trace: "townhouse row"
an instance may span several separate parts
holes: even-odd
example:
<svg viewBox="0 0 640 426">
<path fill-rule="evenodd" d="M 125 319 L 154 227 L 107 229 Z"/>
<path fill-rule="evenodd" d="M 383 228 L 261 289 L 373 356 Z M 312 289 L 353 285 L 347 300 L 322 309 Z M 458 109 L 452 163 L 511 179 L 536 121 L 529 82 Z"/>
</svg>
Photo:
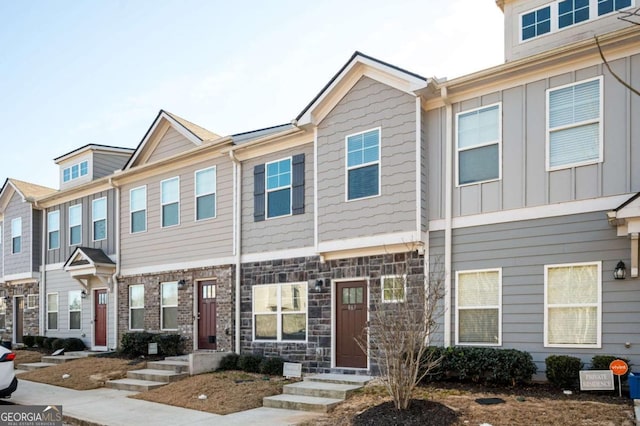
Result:
<svg viewBox="0 0 640 426">
<path fill-rule="evenodd" d="M 372 371 L 370 356 L 353 341 L 366 326 L 372 299 L 403 304 L 405 283 L 441 269 L 445 292 L 435 344 L 514 348 L 529 351 L 542 372 L 549 354 L 572 354 L 588 362 L 594 354 L 613 354 L 640 363 L 640 281 L 638 277 L 638 241 L 640 174 L 634 166 L 640 155 L 640 98 L 628 91 L 603 65 L 592 35 L 597 34 L 614 73 L 640 88 L 640 27 L 617 20 L 617 11 L 637 6 L 623 2 L 600 16 L 592 4 L 589 19 L 529 38 L 531 10 L 566 10 L 566 1 L 498 1 L 505 14 L 506 64 L 451 80 L 427 78 L 357 52 L 290 124 L 223 137 L 168 112 L 160 111 L 135 149 L 89 144 L 55 159 L 60 171 L 59 191 L 8 178 L 0 193 L 0 292 L 0 326 L 4 338 L 19 344 L 24 334 L 82 338 L 92 350 L 116 349 L 123 333 L 140 330 L 182 334 L 189 350 L 227 350 L 277 355 L 303 364 L 306 371 Z M 627 279 L 613 279 L 622 260 Z"/>
</svg>

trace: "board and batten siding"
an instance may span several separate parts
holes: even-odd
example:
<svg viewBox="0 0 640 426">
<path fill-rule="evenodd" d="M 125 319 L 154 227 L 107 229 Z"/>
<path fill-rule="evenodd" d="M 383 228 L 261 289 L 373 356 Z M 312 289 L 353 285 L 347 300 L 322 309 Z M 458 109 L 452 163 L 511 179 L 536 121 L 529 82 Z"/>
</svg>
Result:
<svg viewBox="0 0 640 426">
<path fill-rule="evenodd" d="M 42 222 L 43 212 L 40 210 L 32 210 L 31 226 L 32 232 L 32 268 L 32 272 L 40 272 L 40 265 L 42 261 Z"/>
<path fill-rule="evenodd" d="M 123 269 L 153 266 L 211 259 L 213 265 L 215 258 L 233 256 L 233 181 L 232 162 L 226 157 L 220 157 L 215 159 L 197 163 L 172 171 L 122 185 L 120 194 L 121 240 L 121 264 Z M 195 171 L 216 166 L 216 217 L 195 222 L 195 194 L 194 175 Z M 180 177 L 180 225 L 165 228 L 161 228 L 161 180 Z M 145 185 L 147 189 L 147 231 L 130 234 L 130 190 Z"/>
<path fill-rule="evenodd" d="M 313 141 L 308 144 L 258 157 L 243 162 L 242 169 L 242 254 L 248 254 L 306 247 L 312 247 L 314 243 L 314 212 L 313 197 L 314 193 L 313 166 Z M 304 214 L 299 214 L 275 217 L 256 222 L 254 218 L 254 166 L 291 157 L 304 153 Z"/>
<path fill-rule="evenodd" d="M 155 162 L 189 150 L 195 148 L 196 145 L 170 126 L 166 132 L 160 140 L 147 161 L 149 163 Z"/>
<path fill-rule="evenodd" d="M 629 252 L 629 239 L 616 236 L 616 228 L 608 224 L 606 212 L 594 212 L 558 217 L 457 229 L 453 229 L 452 266 L 452 290 L 451 341 L 455 343 L 455 275 L 457 271 L 497 268 L 502 268 L 502 348 L 513 348 L 530 352 L 538 367 L 539 374 L 544 374 L 544 359 L 552 354 L 561 354 L 579 357 L 588 365 L 592 356 L 608 354 L 626 357 L 636 366 L 640 361 L 640 348 L 637 344 L 625 349 L 624 342 L 639 342 L 640 330 L 637 325 L 638 311 L 640 304 L 640 279 L 613 280 L 613 271 L 618 261 L 627 257 Z M 602 262 L 602 349 L 592 348 L 587 349 L 544 347 L 544 265 L 580 263 L 584 262 Z M 434 240 L 435 234 L 431 240 L 441 246 L 443 242 Z"/>
<path fill-rule="evenodd" d="M 117 232 L 116 227 L 116 213 L 115 190 L 110 189 L 52 207 L 47 208 L 45 213 L 43 214 L 45 222 L 48 220 L 47 213 L 60 210 L 60 226 L 59 235 L 60 247 L 57 249 L 48 250 L 48 229 L 44 238 L 47 240 L 45 245 L 47 249 L 46 260 L 47 264 L 54 264 L 66 262 L 77 247 L 89 247 L 103 250 L 105 254 L 110 255 L 115 254 L 116 248 L 115 233 Z M 107 239 L 93 242 L 92 200 L 103 198 L 105 196 L 107 200 Z M 82 205 L 82 240 L 80 244 L 71 246 L 69 244 L 69 206 Z"/>
<path fill-rule="evenodd" d="M 640 120 L 634 119 L 640 115 L 640 97 L 633 96 L 602 67 L 598 65 L 558 75 L 453 104 L 453 169 L 455 186 L 456 131 L 455 114 L 499 102 L 502 104 L 502 178 L 496 181 L 453 187 L 453 217 L 462 216 L 596 198 L 640 191 L 640 171 L 631 166 L 640 162 L 640 151 L 631 147 L 640 144 Z M 546 172 L 546 90 L 603 75 L 603 162 Z M 429 200 L 431 220 L 444 218 L 445 134 L 445 109 L 427 111 L 430 191 Z M 610 62 L 612 67 L 625 80 L 640 86 L 640 54 Z"/>
<path fill-rule="evenodd" d="M 318 127 L 317 145 L 318 183 L 318 228 L 320 242 L 416 230 L 416 106 L 415 97 L 363 76 L 323 120 Z M 379 127 L 381 134 L 381 195 L 364 199 L 346 201 L 346 147 L 345 136 Z"/>
<path fill-rule="evenodd" d="M 122 169 L 128 160 L 130 156 L 120 154 L 120 155 L 98 152 L 94 152 L 93 157 L 93 179 L 97 179 L 112 174 L 114 171 Z"/>
<path fill-rule="evenodd" d="M 29 273 L 37 266 L 32 267 L 32 247 L 34 242 L 32 236 L 32 216 L 31 212 L 32 208 L 31 204 L 23 201 L 21 196 L 18 193 L 14 192 L 4 212 L 4 221 L 8 224 L 3 233 L 4 246 L 6 247 L 4 261 L 4 276 L 10 275 Z M 11 220 L 21 216 L 22 227 L 21 240 L 21 253 L 12 254 Z M 40 242 L 35 242 L 36 245 Z"/>
</svg>

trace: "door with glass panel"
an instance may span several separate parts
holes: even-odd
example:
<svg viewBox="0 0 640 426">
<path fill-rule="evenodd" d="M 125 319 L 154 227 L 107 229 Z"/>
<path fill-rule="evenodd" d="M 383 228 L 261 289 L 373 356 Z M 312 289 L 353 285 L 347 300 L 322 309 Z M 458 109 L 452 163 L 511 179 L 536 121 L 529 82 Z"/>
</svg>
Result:
<svg viewBox="0 0 640 426">
<path fill-rule="evenodd" d="M 364 336 L 364 330 L 366 326 L 367 318 L 367 283 L 364 281 L 355 281 L 353 282 L 337 282 L 336 288 L 336 367 L 357 368 L 367 368 L 367 355 L 356 342 L 356 338 Z"/>
<path fill-rule="evenodd" d="M 198 349 L 217 349 L 216 322 L 216 284 L 214 280 L 198 281 L 198 292 L 199 296 L 198 305 Z"/>
</svg>

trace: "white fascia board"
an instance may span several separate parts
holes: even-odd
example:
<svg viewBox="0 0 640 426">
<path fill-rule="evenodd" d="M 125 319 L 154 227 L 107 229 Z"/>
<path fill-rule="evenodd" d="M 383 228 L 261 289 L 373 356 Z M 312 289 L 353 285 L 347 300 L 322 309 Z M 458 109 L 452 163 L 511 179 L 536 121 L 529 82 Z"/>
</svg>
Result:
<svg viewBox="0 0 640 426">
<path fill-rule="evenodd" d="M 326 241 L 318 243 L 318 252 L 324 254 L 330 252 L 351 250 L 372 247 L 381 247 L 400 244 L 407 245 L 407 251 L 415 249 L 414 245 L 421 242 L 421 233 L 412 231 L 389 234 L 384 234 L 357 238 L 349 239 Z"/>
<path fill-rule="evenodd" d="M 65 263 L 57 263 L 53 264 L 49 264 L 45 265 L 45 271 L 47 272 L 54 271 L 63 270 Z"/>
<path fill-rule="evenodd" d="M 40 272 L 29 272 L 25 273 L 21 273 L 17 274 L 5 275 L 4 278 L 5 282 L 8 281 L 14 282 L 15 281 L 32 282 L 30 281 L 38 280 L 40 276 Z"/>
<path fill-rule="evenodd" d="M 120 276 L 126 276 L 157 273 L 198 268 L 212 267 L 224 265 L 231 265 L 235 264 L 235 257 L 231 256 L 228 257 L 184 262 L 169 264 L 150 265 L 137 267 L 123 268 L 120 271 Z"/>
<path fill-rule="evenodd" d="M 243 254 L 241 257 L 241 263 L 258 262 L 274 260 L 295 258 L 296 257 L 312 257 L 318 255 L 314 247 L 303 247 L 299 248 L 258 253 Z"/>
</svg>

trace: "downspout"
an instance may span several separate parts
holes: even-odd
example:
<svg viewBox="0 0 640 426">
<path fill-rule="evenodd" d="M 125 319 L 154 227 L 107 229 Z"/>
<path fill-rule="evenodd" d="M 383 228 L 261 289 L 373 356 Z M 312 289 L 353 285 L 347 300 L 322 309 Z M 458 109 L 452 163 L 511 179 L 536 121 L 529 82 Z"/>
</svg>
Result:
<svg viewBox="0 0 640 426">
<path fill-rule="evenodd" d="M 114 349 L 118 347 L 118 284 L 117 277 L 120 272 L 120 196 L 120 187 L 114 182 L 112 178 L 109 178 L 109 183 L 115 190 L 115 233 L 115 244 L 116 260 L 115 258 L 116 267 L 115 271 L 111 278 L 111 282 L 114 296 L 114 326 L 113 335 Z"/>
<path fill-rule="evenodd" d="M 41 266 L 41 276 L 39 288 L 39 301 L 45 301 L 46 289 L 46 265 L 47 243 L 46 223 L 47 219 L 46 209 L 43 209 L 42 220 L 42 243 Z M 45 303 L 39 302 L 39 335 L 45 335 L 45 325 L 43 308 Z M 37 201 L 33 204 L 37 207 Z"/>
<path fill-rule="evenodd" d="M 445 251 L 444 270 L 445 274 L 444 315 L 444 346 L 447 347 L 451 346 L 451 293 L 452 287 L 451 275 L 452 257 L 452 213 L 453 191 L 453 133 L 452 123 L 453 115 L 451 102 L 448 96 L 448 91 L 446 86 L 441 88 L 441 97 L 445 105 L 445 212 Z"/>
<path fill-rule="evenodd" d="M 241 313 L 241 242 L 241 189 L 242 166 L 240 161 L 236 158 L 233 150 L 229 150 L 229 156 L 233 163 L 233 172 L 234 176 L 233 183 L 233 234 L 234 238 L 233 249 L 235 260 L 235 353 L 240 355 Z"/>
</svg>

